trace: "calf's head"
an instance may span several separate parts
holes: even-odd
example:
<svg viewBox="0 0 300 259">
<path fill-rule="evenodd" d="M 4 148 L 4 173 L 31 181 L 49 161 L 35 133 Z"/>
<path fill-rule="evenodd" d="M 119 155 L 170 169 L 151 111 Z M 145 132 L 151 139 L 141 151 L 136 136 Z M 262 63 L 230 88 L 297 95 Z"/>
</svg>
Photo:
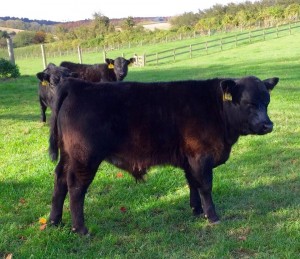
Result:
<svg viewBox="0 0 300 259">
<path fill-rule="evenodd" d="M 106 58 L 106 62 L 108 65 L 109 70 L 110 69 L 113 69 L 117 79 L 117 81 L 122 81 L 126 76 L 128 72 L 128 65 L 135 62 L 135 58 L 131 58 L 128 60 L 122 57 L 119 57 L 115 59 L 116 60 Z"/>
<path fill-rule="evenodd" d="M 54 65 L 56 64 L 50 63 L 49 63 L 45 70 L 36 74 L 37 77 L 42 85 L 49 85 L 50 87 L 54 87 L 58 85 L 61 79 L 67 77 L 78 77 L 77 74 L 77 73 L 72 72 L 67 68 L 59 66 Z"/>
<path fill-rule="evenodd" d="M 280 80 L 277 77 L 261 80 L 253 76 L 250 76 L 234 80 L 223 80 L 221 83 L 224 95 L 224 106 L 227 117 L 231 124 L 230 126 L 238 130 L 241 135 L 255 134 L 260 135 L 270 133 L 273 129 L 273 124 L 267 113 L 267 108 L 270 101 L 270 92 Z"/>
</svg>

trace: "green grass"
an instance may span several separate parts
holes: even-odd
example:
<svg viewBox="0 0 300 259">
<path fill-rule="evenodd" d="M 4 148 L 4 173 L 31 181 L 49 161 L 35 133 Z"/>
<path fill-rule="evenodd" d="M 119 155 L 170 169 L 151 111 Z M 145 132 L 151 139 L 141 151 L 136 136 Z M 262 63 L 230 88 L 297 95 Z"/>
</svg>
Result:
<svg viewBox="0 0 300 259">
<path fill-rule="evenodd" d="M 86 196 L 85 211 L 87 225 L 92 233 L 92 237 L 81 237 L 70 232 L 71 224 L 68 199 L 65 204 L 63 220 L 65 225 L 57 228 L 49 227 L 42 231 L 38 222 L 40 217 L 48 217 L 50 209 L 53 184 L 53 171 L 55 164 L 50 161 L 47 154 L 49 125 L 39 122 L 39 110 L 36 73 L 42 70 L 42 62 L 38 60 L 26 60 L 18 63 L 22 77 L 16 80 L 0 81 L 0 257 L 11 253 L 16 258 L 218 258 L 299 258 L 300 254 L 300 159 L 300 101 L 300 51 L 299 47 L 300 35 L 296 34 L 274 40 L 256 43 L 234 49 L 168 64 L 141 68 L 131 67 L 126 80 L 149 81 L 208 78 L 215 77 L 238 77 L 248 75 L 255 75 L 263 79 L 277 75 L 281 80 L 272 93 L 269 114 L 275 125 L 274 131 L 269 135 L 242 137 L 234 147 L 230 158 L 226 164 L 217 168 L 214 173 L 214 183 L 213 194 L 216 207 L 222 221 L 219 225 L 211 226 L 203 219 L 192 217 L 188 202 L 188 190 L 182 170 L 168 166 L 151 168 L 145 183 L 136 184 L 132 177 L 124 172 L 124 177 L 117 177 L 119 169 L 106 163 L 102 164 Z M 59 59 L 48 59 L 48 62 L 59 63 Z M 120 207 L 125 207 L 127 212 L 121 212 Z"/>
</svg>

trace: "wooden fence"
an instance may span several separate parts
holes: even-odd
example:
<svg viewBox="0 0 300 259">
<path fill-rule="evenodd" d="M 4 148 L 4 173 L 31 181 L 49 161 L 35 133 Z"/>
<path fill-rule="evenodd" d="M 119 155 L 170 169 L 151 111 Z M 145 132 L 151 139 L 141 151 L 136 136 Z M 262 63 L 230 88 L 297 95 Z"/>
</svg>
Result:
<svg viewBox="0 0 300 259">
<path fill-rule="evenodd" d="M 175 61 L 181 58 L 192 58 L 196 56 L 203 55 L 220 51 L 227 49 L 231 49 L 245 44 L 250 44 L 255 42 L 262 41 L 269 39 L 274 38 L 290 35 L 294 32 L 300 32 L 300 23 L 298 22 L 287 24 L 275 27 L 271 27 L 266 29 L 261 29 L 237 34 L 208 41 L 202 41 L 198 43 L 183 46 L 154 53 L 150 54 L 145 54 L 145 65 L 149 65 Z"/>
<path fill-rule="evenodd" d="M 182 46 L 154 53 L 145 53 L 141 55 L 134 54 L 137 61 L 135 64 L 136 66 L 155 65 L 170 62 L 174 62 L 183 59 L 196 57 L 201 55 L 205 55 L 237 47 L 246 44 L 250 44 L 256 42 L 289 35 L 293 33 L 300 32 L 300 21 L 290 23 L 278 26 L 254 30 L 247 32 L 241 32 L 236 34 L 228 33 L 231 36 L 222 37 L 211 40 L 204 40 L 208 38 L 200 35 L 193 34 L 185 35 L 180 34 L 179 39 L 177 34 L 177 40 L 187 38 L 194 38 L 197 43 Z M 105 49 L 101 47 L 85 48 L 78 47 L 70 50 L 46 51 L 38 46 L 32 46 L 31 50 L 24 53 L 23 52 L 19 53 L 19 49 L 15 49 L 14 55 L 17 60 L 31 58 L 43 58 L 44 67 L 46 63 L 46 58 L 52 58 L 73 55 L 78 55 L 80 64 L 82 61 L 82 56 L 87 53 L 104 53 L 103 56 L 109 52 L 120 48 L 120 45 L 107 47 Z M 9 59 L 13 62 L 11 56 L 7 56 L 7 50 L 5 56 L 0 50 L 0 55 Z M 134 44 L 129 43 L 127 46 L 132 48 Z M 170 38 L 165 40 L 169 42 Z"/>
</svg>

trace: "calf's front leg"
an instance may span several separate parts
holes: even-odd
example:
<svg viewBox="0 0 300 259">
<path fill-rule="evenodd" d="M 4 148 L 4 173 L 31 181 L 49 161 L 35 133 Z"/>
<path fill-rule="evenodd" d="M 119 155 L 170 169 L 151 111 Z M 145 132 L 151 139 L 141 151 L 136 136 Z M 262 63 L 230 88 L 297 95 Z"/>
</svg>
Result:
<svg viewBox="0 0 300 259">
<path fill-rule="evenodd" d="M 187 180 L 189 184 L 190 188 L 190 203 L 193 210 L 194 214 L 198 212 L 198 216 L 203 210 L 207 218 L 210 223 L 215 223 L 219 222 L 219 218 L 216 212 L 212 197 L 212 185 L 213 181 L 212 162 L 209 158 L 204 159 L 198 158 L 189 158 L 189 167 L 185 171 Z"/>
</svg>

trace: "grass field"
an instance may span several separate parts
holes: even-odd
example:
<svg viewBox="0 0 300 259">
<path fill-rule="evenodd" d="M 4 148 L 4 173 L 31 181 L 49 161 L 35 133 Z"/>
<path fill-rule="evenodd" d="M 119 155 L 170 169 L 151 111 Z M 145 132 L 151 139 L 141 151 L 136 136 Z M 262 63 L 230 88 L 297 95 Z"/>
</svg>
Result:
<svg viewBox="0 0 300 259">
<path fill-rule="evenodd" d="M 53 184 L 53 171 L 55 164 L 50 161 L 47 154 L 49 125 L 39 122 L 39 110 L 36 73 L 42 70 L 42 62 L 38 60 L 26 60 L 18 63 L 22 76 L 17 80 L 0 81 L 0 258 L 12 254 L 14 258 L 278 258 L 300 258 L 300 79 L 300 33 L 274 40 L 254 44 L 161 66 L 152 66 L 141 68 L 131 67 L 126 80 L 149 81 L 210 78 L 215 77 L 238 77 L 248 75 L 255 75 L 262 79 L 276 76 L 281 79 L 271 95 L 269 114 L 275 125 L 274 131 L 269 135 L 242 137 L 234 147 L 230 158 L 226 164 L 219 167 L 214 171 L 214 183 L 213 194 L 216 207 L 222 223 L 211 227 L 204 219 L 193 217 L 189 207 L 188 188 L 181 170 L 168 166 L 151 168 L 145 183 L 137 183 L 126 173 L 106 163 L 102 164 L 86 196 L 85 211 L 87 225 L 92 233 L 92 237 L 82 237 L 70 232 L 71 224 L 68 200 L 65 205 L 63 220 L 65 225 L 57 228 L 48 226 L 44 229 L 39 222 L 40 217 L 48 218 L 50 209 Z M 89 56 L 86 62 L 96 63 L 98 58 Z M 60 63 L 60 59 L 48 59 L 48 62 Z"/>
</svg>

